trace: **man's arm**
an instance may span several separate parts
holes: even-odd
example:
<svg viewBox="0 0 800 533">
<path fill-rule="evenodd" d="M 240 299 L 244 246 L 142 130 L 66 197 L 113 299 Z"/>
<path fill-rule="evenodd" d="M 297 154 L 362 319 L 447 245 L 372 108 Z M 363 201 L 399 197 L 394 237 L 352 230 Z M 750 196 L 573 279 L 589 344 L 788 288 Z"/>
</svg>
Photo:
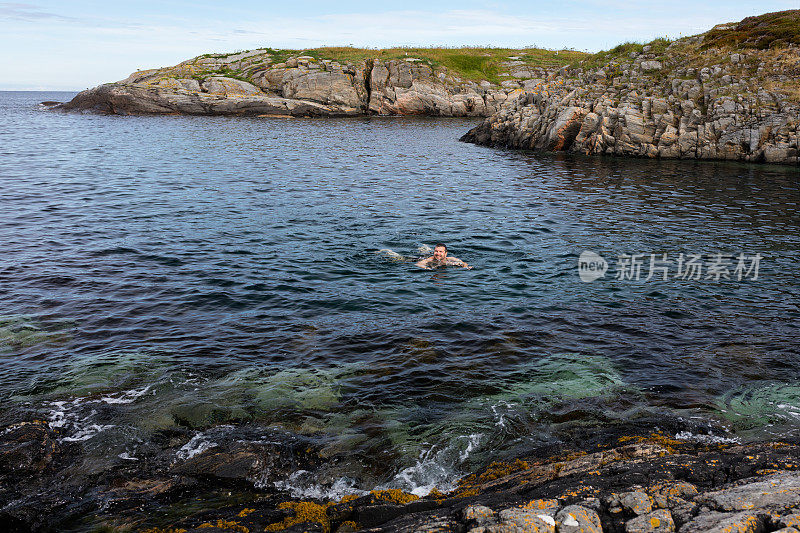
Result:
<svg viewBox="0 0 800 533">
<path fill-rule="evenodd" d="M 416 267 L 417 266 L 424 269 L 429 269 L 428 264 L 433 260 L 433 256 L 430 257 L 422 260 L 421 260 L 416 263 Z"/>
<path fill-rule="evenodd" d="M 448 259 L 448 263 L 470 269 L 473 268 L 468 265 L 468 264 L 461 260 L 455 257 L 449 256 L 448 255 L 447 261 Z"/>
</svg>

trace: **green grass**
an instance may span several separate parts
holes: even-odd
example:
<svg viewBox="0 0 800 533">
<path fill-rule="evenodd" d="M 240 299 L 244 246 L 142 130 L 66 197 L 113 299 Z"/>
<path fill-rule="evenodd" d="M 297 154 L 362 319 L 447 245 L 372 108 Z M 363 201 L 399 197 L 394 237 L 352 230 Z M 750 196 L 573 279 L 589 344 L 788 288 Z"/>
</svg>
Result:
<svg viewBox="0 0 800 533">
<path fill-rule="evenodd" d="M 752 48 L 758 49 L 779 48 L 784 47 L 789 44 L 800 44 L 800 9 L 762 14 L 761 16 L 747 17 L 730 29 L 712 29 L 707 33 L 701 48 L 706 49 L 713 47 L 741 49 Z"/>
<path fill-rule="evenodd" d="M 273 64 L 282 63 L 291 57 L 310 56 L 319 61 L 324 60 L 336 61 L 340 63 L 360 63 L 367 59 L 402 60 L 413 58 L 421 60 L 417 64 L 427 65 L 434 69 L 444 67 L 463 79 L 476 81 L 485 80 L 498 83 L 503 79 L 498 75 L 504 71 L 503 63 L 510 57 L 516 57 L 528 67 L 559 68 L 589 56 L 589 54 L 572 50 L 550 50 L 534 48 L 516 49 L 481 47 L 439 48 L 400 47 L 382 49 L 343 47 L 321 47 L 310 49 L 292 50 L 267 48 L 261 49 L 269 58 Z M 197 59 L 204 57 L 223 58 L 232 54 L 205 54 Z M 216 70 L 214 74 L 220 75 Z"/>
<path fill-rule="evenodd" d="M 648 53 L 657 54 L 661 54 L 665 52 L 667 48 L 673 41 L 665 37 L 661 37 L 655 39 L 648 44 L 651 48 Z"/>
<path fill-rule="evenodd" d="M 217 69 L 204 71 L 201 73 L 195 73 L 192 77 L 198 81 L 202 82 L 209 78 L 218 76 L 236 79 L 250 83 L 252 83 L 252 79 L 240 71 L 236 71 L 229 68 L 222 67 Z"/>
</svg>

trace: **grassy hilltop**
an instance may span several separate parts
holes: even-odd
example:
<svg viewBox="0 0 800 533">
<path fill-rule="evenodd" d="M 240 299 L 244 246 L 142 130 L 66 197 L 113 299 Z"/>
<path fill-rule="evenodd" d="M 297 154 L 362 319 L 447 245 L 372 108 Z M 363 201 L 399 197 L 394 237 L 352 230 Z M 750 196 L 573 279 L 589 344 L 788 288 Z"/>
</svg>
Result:
<svg viewBox="0 0 800 533">
<path fill-rule="evenodd" d="M 305 49 L 282 49 L 264 48 L 223 53 L 204 54 L 181 64 L 197 66 L 198 71 L 194 76 L 201 81 L 209 76 L 223 75 L 249 81 L 264 63 L 278 65 L 292 58 L 305 57 L 321 62 L 360 63 L 368 59 L 389 60 L 417 60 L 418 64 L 428 65 L 434 70 L 444 68 L 465 80 L 476 81 L 485 80 L 495 84 L 518 78 L 509 70 L 510 62 L 516 67 L 542 68 L 548 70 L 555 70 L 593 56 L 587 53 L 573 50 L 552 50 L 537 48 L 523 48 L 519 49 L 478 47 L 429 48 L 409 47 L 399 47 L 380 49 L 345 47 L 321 47 Z M 243 55 L 247 56 L 246 64 L 238 65 L 235 59 L 232 67 L 212 69 L 202 68 L 205 59 L 225 61 Z"/>
<path fill-rule="evenodd" d="M 465 80 L 478 81 L 485 80 L 495 84 L 520 78 L 514 72 L 527 68 L 553 71 L 564 67 L 589 69 L 626 59 L 632 53 L 642 53 L 646 47 L 661 60 L 667 60 L 671 56 L 683 56 L 690 67 L 701 68 L 716 61 L 718 53 L 728 53 L 732 50 L 755 50 L 774 51 L 793 45 L 800 45 L 800 10 L 791 10 L 749 17 L 738 23 L 719 24 L 704 34 L 702 44 L 689 36 L 675 41 L 664 37 L 648 42 L 625 42 L 611 49 L 591 54 L 570 49 L 554 50 L 530 47 L 526 48 L 457 47 L 447 48 L 398 47 L 381 49 L 345 47 L 324 47 L 304 49 L 282 49 L 264 48 L 226 53 L 205 54 L 181 63 L 183 67 L 194 67 L 191 75 L 200 81 L 210 76 L 224 75 L 248 81 L 265 65 L 278 65 L 294 57 L 308 57 L 320 62 L 360 63 L 368 59 L 391 60 L 415 60 L 436 70 L 443 67 Z M 176 67 L 169 67 L 150 71 L 167 73 Z M 216 60 L 226 65 L 208 64 L 208 60 Z M 246 60 L 237 59 L 246 55 Z"/>
</svg>

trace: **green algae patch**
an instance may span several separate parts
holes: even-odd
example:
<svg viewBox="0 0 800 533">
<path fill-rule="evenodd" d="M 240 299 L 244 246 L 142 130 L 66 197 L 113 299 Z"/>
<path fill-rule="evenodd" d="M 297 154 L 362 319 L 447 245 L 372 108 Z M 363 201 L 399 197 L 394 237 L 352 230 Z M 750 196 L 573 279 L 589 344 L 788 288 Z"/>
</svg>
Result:
<svg viewBox="0 0 800 533">
<path fill-rule="evenodd" d="M 73 337 L 68 329 L 69 324 L 59 325 L 46 325 L 39 322 L 36 318 L 29 315 L 9 315 L 0 317 L 0 352 L 19 350 L 42 344 L 59 344 L 67 342 Z"/>
<path fill-rule="evenodd" d="M 732 423 L 735 429 L 739 431 L 748 430 L 761 433 L 765 427 L 790 426 L 795 423 L 800 412 L 800 386 L 789 383 L 773 383 L 759 386 L 743 387 L 735 389 L 723 395 L 717 402 L 718 416 Z"/>
</svg>

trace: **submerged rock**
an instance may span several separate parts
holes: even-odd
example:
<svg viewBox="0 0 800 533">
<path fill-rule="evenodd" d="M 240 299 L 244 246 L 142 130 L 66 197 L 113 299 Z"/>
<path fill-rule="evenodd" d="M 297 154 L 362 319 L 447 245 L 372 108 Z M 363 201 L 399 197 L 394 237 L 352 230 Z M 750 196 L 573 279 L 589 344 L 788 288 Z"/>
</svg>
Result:
<svg viewBox="0 0 800 533">
<path fill-rule="evenodd" d="M 39 474 L 51 464 L 56 455 L 60 450 L 55 433 L 44 421 L 34 421 L 32 422 L 25 422 L 5 428 L 4 433 L 0 439 L 0 479 L 18 476 Z"/>
</svg>

